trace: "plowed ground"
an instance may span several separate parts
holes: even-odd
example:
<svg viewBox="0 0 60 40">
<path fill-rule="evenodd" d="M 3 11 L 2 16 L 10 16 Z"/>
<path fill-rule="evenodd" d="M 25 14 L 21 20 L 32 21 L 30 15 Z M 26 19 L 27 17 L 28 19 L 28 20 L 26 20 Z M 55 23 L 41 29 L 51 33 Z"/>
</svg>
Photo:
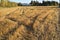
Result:
<svg viewBox="0 0 60 40">
<path fill-rule="evenodd" d="M 0 10 L 0 40 L 60 40 L 60 31 L 59 33 L 60 30 L 58 30 L 58 26 L 59 28 L 58 23 L 58 9 L 54 7 L 18 7 L 14 8 L 10 8 L 6 9 L 8 8 Z"/>
</svg>

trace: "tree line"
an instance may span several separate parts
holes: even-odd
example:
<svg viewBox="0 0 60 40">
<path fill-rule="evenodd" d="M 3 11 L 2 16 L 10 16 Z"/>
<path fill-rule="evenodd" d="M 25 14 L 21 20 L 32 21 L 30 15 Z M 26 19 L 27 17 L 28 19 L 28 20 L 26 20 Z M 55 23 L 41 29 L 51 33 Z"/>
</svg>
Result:
<svg viewBox="0 0 60 40">
<path fill-rule="evenodd" d="M 11 2 L 8 0 L 1 0 L 0 2 L 0 6 L 3 7 L 9 7 L 20 6 L 56 6 L 60 5 L 58 2 L 54 1 L 44 1 L 41 3 L 38 1 L 32 1 L 27 5 L 28 4 L 24 5 L 21 3 Z"/>
<path fill-rule="evenodd" d="M 32 1 L 28 4 L 31 6 L 58 6 L 60 4 L 58 2 L 54 1 L 44 1 L 41 3 L 38 1 Z M 22 6 L 22 3 L 18 3 L 18 6 Z"/>
<path fill-rule="evenodd" d="M 31 4 L 33 6 L 57 6 L 58 4 L 58 2 L 54 1 L 44 1 L 41 3 L 40 3 L 37 1 L 31 1 L 30 5 Z"/>
</svg>

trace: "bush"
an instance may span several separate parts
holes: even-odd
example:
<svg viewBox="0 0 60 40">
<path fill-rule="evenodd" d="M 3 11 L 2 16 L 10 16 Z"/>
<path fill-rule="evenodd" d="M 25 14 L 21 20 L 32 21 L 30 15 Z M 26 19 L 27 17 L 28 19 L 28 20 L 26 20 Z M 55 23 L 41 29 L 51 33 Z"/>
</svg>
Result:
<svg viewBox="0 0 60 40">
<path fill-rule="evenodd" d="M 3 7 L 12 7 L 17 6 L 17 3 L 8 1 L 7 2 L 3 1 L 1 1 L 0 6 Z"/>
</svg>

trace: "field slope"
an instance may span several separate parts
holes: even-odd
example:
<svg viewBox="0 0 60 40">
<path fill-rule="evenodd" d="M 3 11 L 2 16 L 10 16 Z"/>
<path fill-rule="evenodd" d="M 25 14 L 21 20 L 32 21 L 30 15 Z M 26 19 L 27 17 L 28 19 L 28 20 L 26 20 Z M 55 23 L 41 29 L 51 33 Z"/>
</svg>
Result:
<svg viewBox="0 0 60 40">
<path fill-rule="evenodd" d="M 47 7 L 41 6 L 43 7 L 35 6 L 36 7 L 32 6 L 34 7 L 30 6 L 32 7 L 19 7 L 9 8 L 1 9 L 0 12 L 0 40 L 60 40 L 60 33 L 58 29 L 59 25 L 58 27 L 58 8 L 56 7 Z"/>
</svg>

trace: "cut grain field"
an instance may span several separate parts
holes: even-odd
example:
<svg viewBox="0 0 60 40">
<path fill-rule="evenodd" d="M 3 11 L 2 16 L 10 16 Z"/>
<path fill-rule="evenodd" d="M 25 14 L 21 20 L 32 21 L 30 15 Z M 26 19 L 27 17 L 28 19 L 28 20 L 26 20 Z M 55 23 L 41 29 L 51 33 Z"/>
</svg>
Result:
<svg viewBox="0 0 60 40">
<path fill-rule="evenodd" d="M 59 9 L 57 7 L 53 7 L 49 6 L 51 7 L 47 6 L 43 7 L 45 6 L 34 6 L 36 7 L 32 6 L 22 7 L 24 6 L 21 7 L 7 8 L 1 9 L 0 12 L 0 40 L 60 40 L 60 32 L 58 24 L 58 14 L 59 10 L 58 12 Z"/>
</svg>

